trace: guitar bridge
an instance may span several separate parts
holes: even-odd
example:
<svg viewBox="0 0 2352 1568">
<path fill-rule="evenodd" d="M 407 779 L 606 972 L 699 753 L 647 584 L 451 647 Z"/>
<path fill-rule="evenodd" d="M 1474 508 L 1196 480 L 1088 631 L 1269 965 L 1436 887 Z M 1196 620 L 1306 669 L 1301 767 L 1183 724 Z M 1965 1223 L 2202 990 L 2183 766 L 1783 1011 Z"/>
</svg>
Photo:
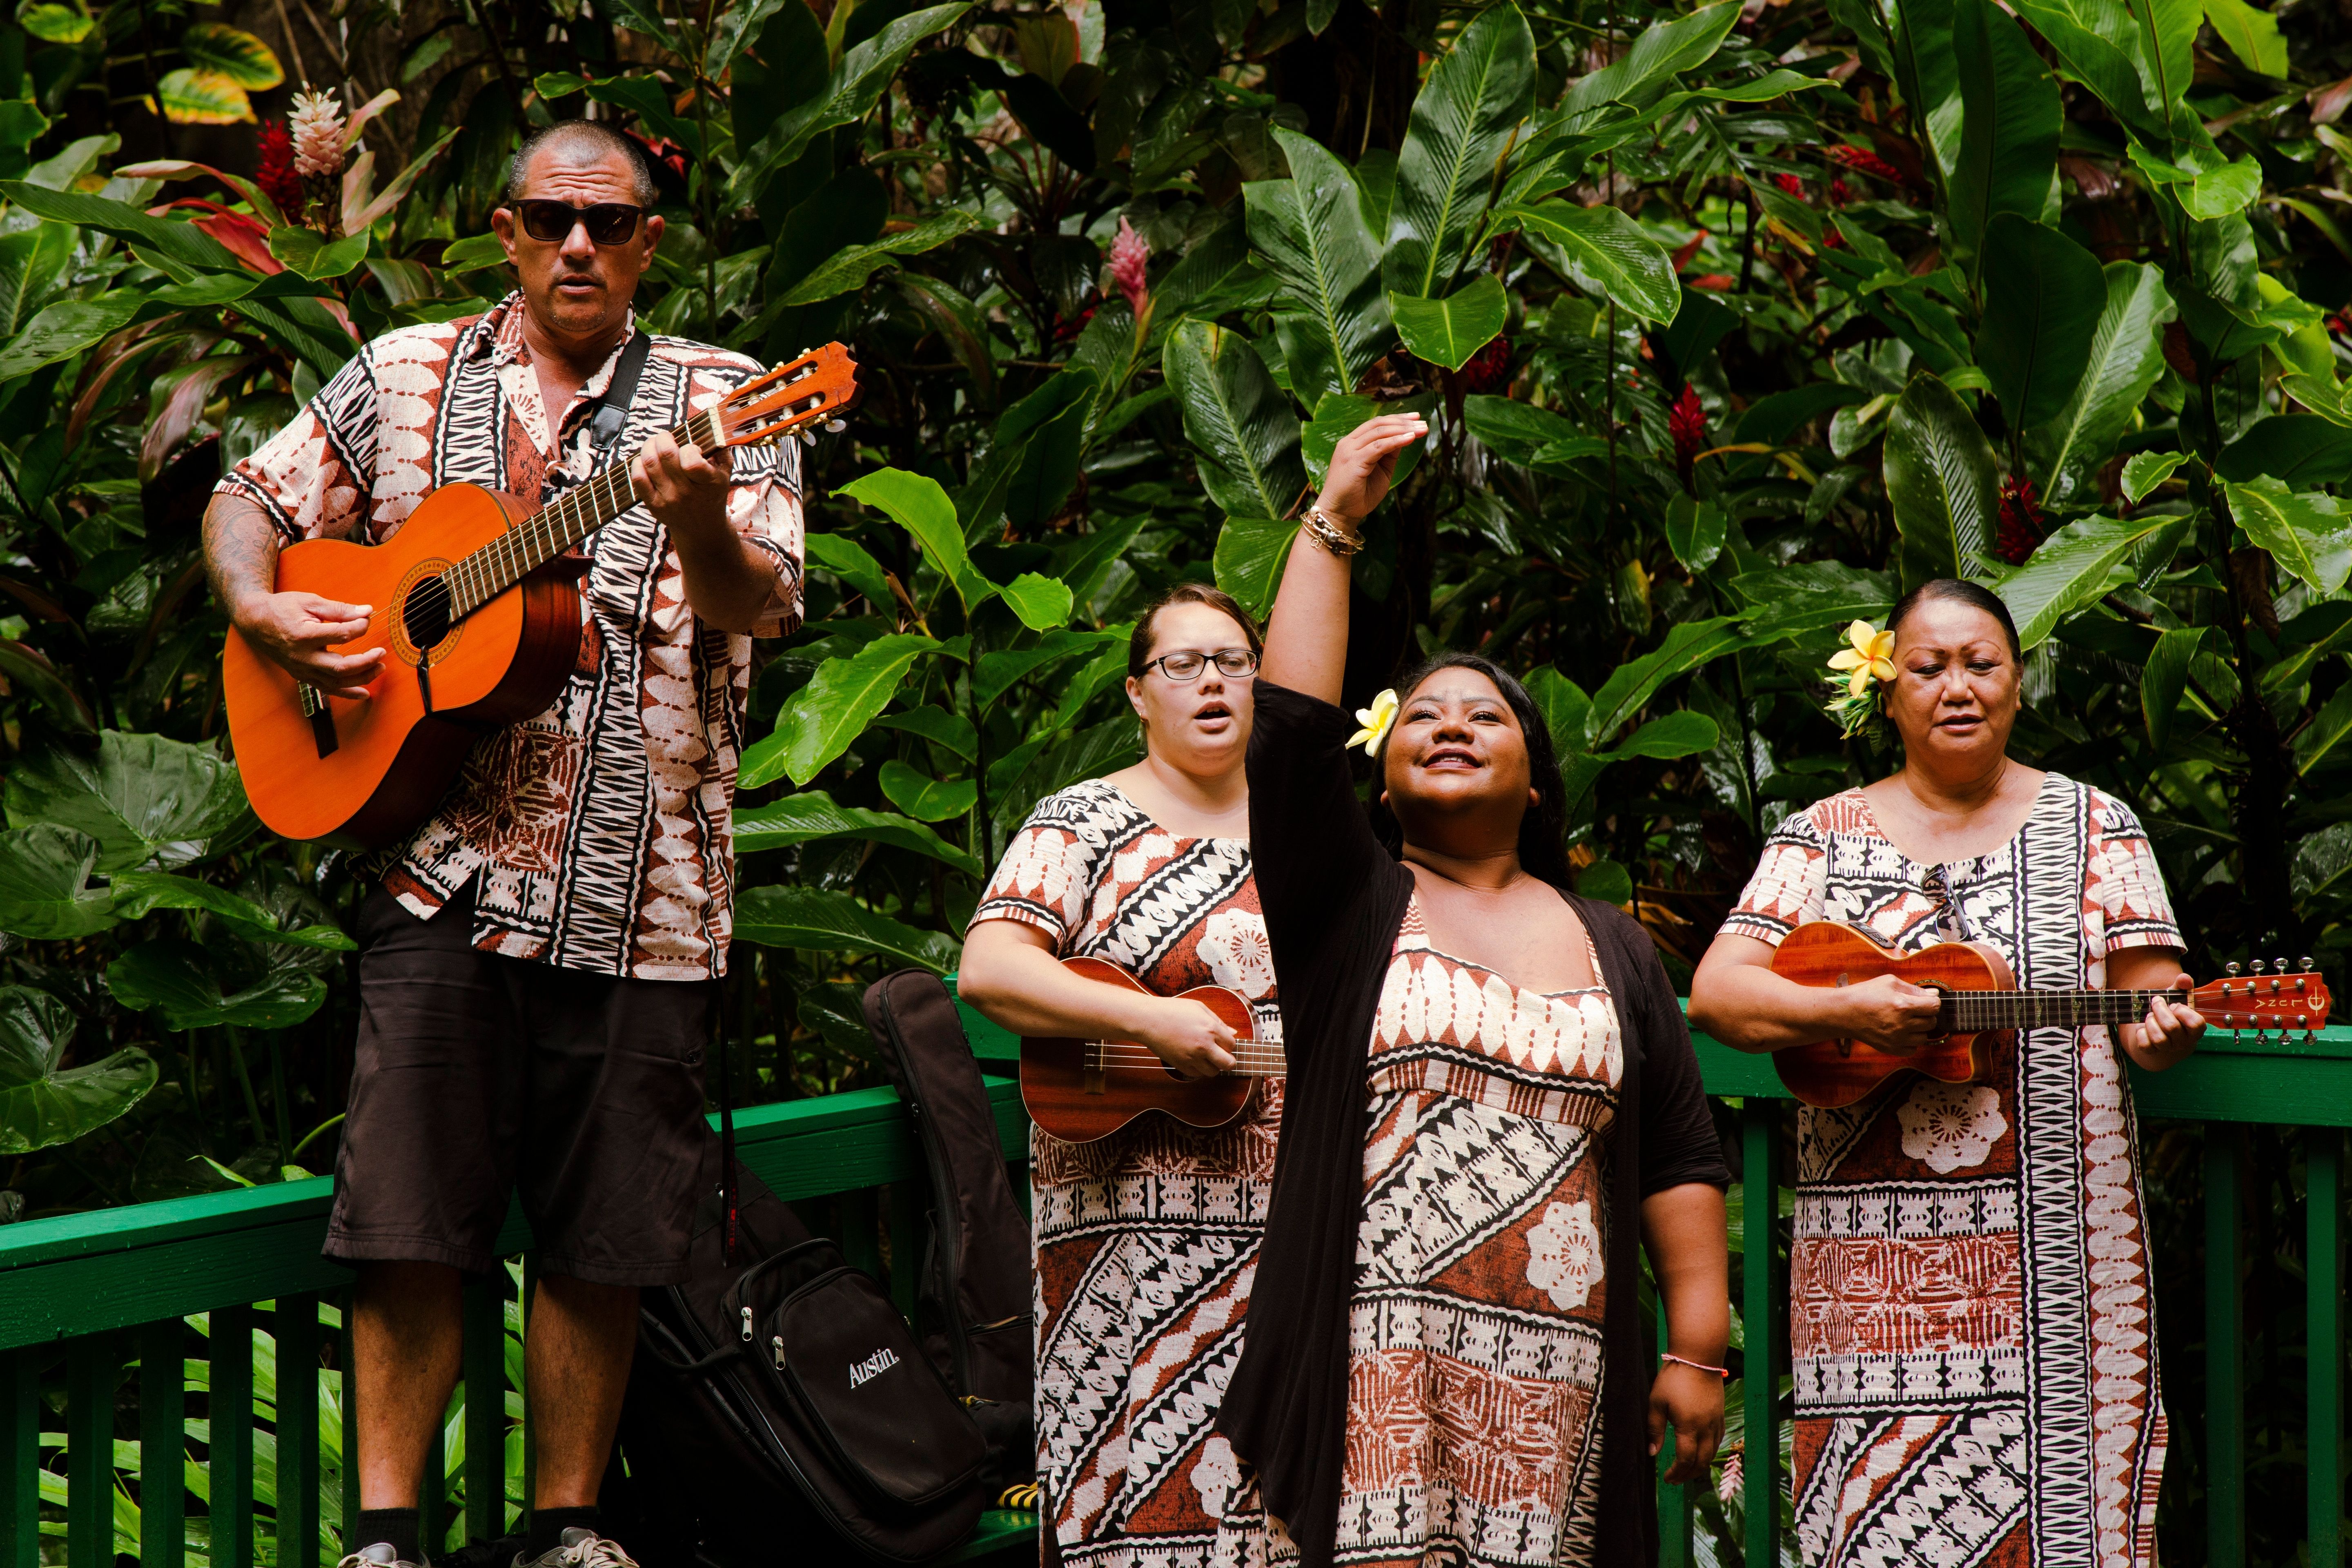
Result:
<svg viewBox="0 0 2352 1568">
<path fill-rule="evenodd" d="M 339 740 L 326 698 L 309 683 L 298 682 L 297 689 L 299 704 L 311 727 L 318 756 L 323 760 L 338 749 Z"/>
<path fill-rule="evenodd" d="M 1101 1042 L 1088 1042 L 1082 1052 L 1082 1093 L 1100 1095 L 1107 1093 L 1107 1075 L 1103 1061 L 1103 1046 Z"/>
</svg>

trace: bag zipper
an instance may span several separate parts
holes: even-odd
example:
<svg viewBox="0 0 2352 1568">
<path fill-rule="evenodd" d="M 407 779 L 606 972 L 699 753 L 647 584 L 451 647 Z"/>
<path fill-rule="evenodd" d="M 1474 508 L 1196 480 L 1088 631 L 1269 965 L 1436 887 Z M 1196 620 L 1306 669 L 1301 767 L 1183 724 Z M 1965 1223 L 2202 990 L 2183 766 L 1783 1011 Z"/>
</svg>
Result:
<svg viewBox="0 0 2352 1568">
<path fill-rule="evenodd" d="M 747 1343 L 751 1342 L 754 1337 L 753 1310 L 749 1305 L 740 1308 L 740 1337 L 742 1342 Z"/>
</svg>

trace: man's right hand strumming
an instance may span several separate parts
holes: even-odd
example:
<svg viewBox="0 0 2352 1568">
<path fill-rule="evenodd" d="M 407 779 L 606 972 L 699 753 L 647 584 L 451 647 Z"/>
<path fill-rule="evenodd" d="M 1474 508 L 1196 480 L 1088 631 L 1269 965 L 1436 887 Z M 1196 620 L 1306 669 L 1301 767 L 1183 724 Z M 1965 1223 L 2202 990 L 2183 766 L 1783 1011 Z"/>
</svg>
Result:
<svg viewBox="0 0 2352 1568">
<path fill-rule="evenodd" d="M 1234 1049 L 1238 1044 L 1235 1033 L 1203 1003 L 1185 998 L 1154 998 L 1146 1028 L 1138 1031 L 1139 1041 L 1150 1047 L 1171 1070 L 1186 1079 L 1210 1078 L 1229 1070 L 1235 1065 Z"/>
<path fill-rule="evenodd" d="M 328 650 L 333 644 L 356 638 L 367 630 L 373 607 L 339 602 L 305 591 L 274 591 L 278 536 L 268 515 L 249 500 L 219 494 L 207 510 L 203 529 L 206 560 L 214 593 L 250 647 L 299 680 L 336 697 L 357 700 L 369 695 L 366 685 L 379 672 L 385 650 L 380 647 L 341 656 Z"/>
</svg>

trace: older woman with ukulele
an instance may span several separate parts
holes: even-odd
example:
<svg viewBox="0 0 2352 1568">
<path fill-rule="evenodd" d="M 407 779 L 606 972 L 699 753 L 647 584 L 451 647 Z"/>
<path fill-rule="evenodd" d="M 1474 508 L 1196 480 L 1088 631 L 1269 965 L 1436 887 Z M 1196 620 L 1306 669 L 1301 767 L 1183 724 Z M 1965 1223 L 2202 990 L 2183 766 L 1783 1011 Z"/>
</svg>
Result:
<svg viewBox="0 0 2352 1568">
<path fill-rule="evenodd" d="M 1339 707 L 1352 553 L 1404 447 L 1427 435 L 1418 416 L 1374 418 L 1339 444 L 1321 498 L 1291 551 L 1272 618 L 1248 764 L 1259 891 L 1284 999 L 1290 1074 L 1284 1142 L 1246 1344 L 1218 1424 L 1246 1468 L 1219 1546 L 1221 1562 L 1370 1564 L 1640 1564 L 1654 1556 L 1653 1455 L 1669 1418 L 1676 1429 L 1675 1480 L 1701 1472 L 1721 1434 L 1727 1310 L 1723 1164 L 1686 1030 L 1648 934 L 1620 910 L 1570 892 L 1562 786 L 1546 728 L 1518 681 L 1475 654 L 1443 654 L 1373 704 L 1359 733 Z M 1665 1363 L 1655 1372 L 1644 1343 L 1638 1246 L 1646 1239 L 1667 1321 Z M 1372 754 L 1370 812 L 1359 804 L 1346 753 L 1357 742 Z"/>
<path fill-rule="evenodd" d="M 1138 1041 L 1186 1078 L 1234 1067 L 1236 1033 L 1184 989 L 1221 984 L 1248 999 L 1257 1040 L 1280 1041 L 1281 1018 L 1253 873 L 1245 763 L 1261 643 L 1257 627 L 1236 602 L 1214 587 L 1190 584 L 1173 590 L 1136 621 L 1126 689 L 1144 731 L 1145 757 L 1132 766 L 1047 796 L 1008 847 L 971 921 L 959 977 L 960 994 L 1001 1026 L 1024 1036 Z M 1126 1568 L 1199 1559 L 1217 1526 L 1232 1461 L 1210 1428 L 1236 1357 L 1257 1265 L 1283 1100 L 1282 1079 L 1262 1077 L 1233 1122 L 1200 1131 L 1154 1111 L 1094 1142 L 1068 1142 L 1033 1131 L 1033 1219 L 1037 1299 L 1035 1404 L 1043 1562 Z M 1157 994 L 1143 994 L 1070 973 L 1059 960 L 1081 954 L 1112 963 Z"/>
<path fill-rule="evenodd" d="M 2132 1568 L 2155 1563 L 2154 1516 L 2167 1436 L 2155 1363 L 2152 1281 L 2133 1115 L 2120 1056 L 2158 1070 L 2184 1059 L 2206 1028 L 2195 1010 L 2158 998 L 2144 1021 L 2119 1028 L 2025 1028 L 1991 1054 L 1981 1081 L 1954 1084 L 1904 1071 L 1853 1105 L 1800 1112 L 1791 1315 L 1796 1418 L 1796 1528 L 1804 1562 L 1832 1568 L 1907 1560 Z M 1897 773 L 1789 816 L 1771 837 L 1748 889 L 1696 972 L 1690 1022 L 1736 1047 L 1761 1052 L 1844 1037 L 1900 1055 L 1917 1051 L 1936 1030 L 1937 994 L 1891 976 L 1814 989 L 1772 973 L 1774 949 L 1800 924 L 1846 921 L 1899 951 L 1964 940 L 2000 951 L 2021 990 L 2183 986 L 2181 938 L 2145 832 L 2128 805 L 2090 786 L 2016 763 L 2006 750 L 2021 700 L 2020 640 L 2002 601 L 1974 584 L 1937 579 L 1905 595 L 1878 639 L 1857 636 L 1851 719 L 1874 697 L 1904 744 Z"/>
</svg>

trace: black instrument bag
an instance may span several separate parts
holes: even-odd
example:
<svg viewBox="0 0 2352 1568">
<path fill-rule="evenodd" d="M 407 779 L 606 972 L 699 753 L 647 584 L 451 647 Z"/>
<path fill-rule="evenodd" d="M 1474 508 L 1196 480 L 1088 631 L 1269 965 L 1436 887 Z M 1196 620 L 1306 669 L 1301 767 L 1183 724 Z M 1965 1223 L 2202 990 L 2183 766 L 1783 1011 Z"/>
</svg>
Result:
<svg viewBox="0 0 2352 1568">
<path fill-rule="evenodd" d="M 1029 1226 L 1008 1174 L 992 1104 L 949 990 L 936 975 L 911 968 L 887 975 L 865 992 L 864 1014 L 883 1061 L 908 1110 L 929 1176 L 928 1238 L 919 1280 L 917 1321 L 934 1363 L 951 1387 L 966 1399 L 989 1442 L 986 1473 L 992 1493 L 1034 1479 L 1032 1273 Z"/>
</svg>

